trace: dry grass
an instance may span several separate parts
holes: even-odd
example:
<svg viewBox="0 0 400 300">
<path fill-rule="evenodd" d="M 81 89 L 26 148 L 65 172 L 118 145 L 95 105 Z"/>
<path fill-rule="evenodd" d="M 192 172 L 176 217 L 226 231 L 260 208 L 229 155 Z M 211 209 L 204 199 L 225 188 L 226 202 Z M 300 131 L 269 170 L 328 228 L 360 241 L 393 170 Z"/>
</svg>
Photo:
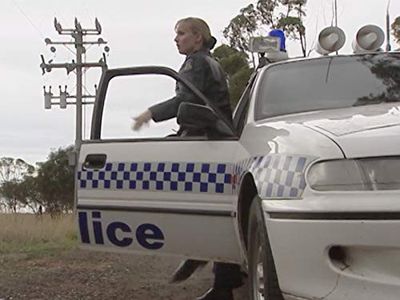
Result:
<svg viewBox="0 0 400 300">
<path fill-rule="evenodd" d="M 67 249 L 76 245 L 76 231 L 74 221 L 74 216 L 70 214 L 66 215 L 62 215 L 56 218 L 52 218 L 48 215 L 37 216 L 30 214 L 0 214 L 0 253 L 21 253 L 40 252 L 57 249 Z"/>
</svg>

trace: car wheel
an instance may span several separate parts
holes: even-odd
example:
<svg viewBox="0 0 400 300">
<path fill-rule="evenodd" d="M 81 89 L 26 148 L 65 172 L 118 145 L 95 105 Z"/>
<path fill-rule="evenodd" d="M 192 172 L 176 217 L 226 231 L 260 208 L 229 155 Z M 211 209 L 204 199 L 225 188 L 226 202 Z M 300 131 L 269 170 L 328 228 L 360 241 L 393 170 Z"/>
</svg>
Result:
<svg viewBox="0 0 400 300">
<path fill-rule="evenodd" d="M 249 291 L 251 300 L 282 300 L 283 298 L 279 285 L 271 250 L 262 212 L 260 199 L 256 198 L 253 202 L 250 209 L 248 229 L 248 260 L 249 282 Z"/>
</svg>

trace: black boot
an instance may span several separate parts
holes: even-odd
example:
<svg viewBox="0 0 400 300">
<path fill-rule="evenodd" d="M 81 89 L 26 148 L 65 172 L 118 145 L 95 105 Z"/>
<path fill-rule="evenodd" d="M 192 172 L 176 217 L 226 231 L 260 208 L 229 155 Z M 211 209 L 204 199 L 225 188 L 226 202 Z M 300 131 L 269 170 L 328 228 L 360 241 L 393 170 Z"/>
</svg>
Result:
<svg viewBox="0 0 400 300">
<path fill-rule="evenodd" d="M 203 295 L 195 299 L 198 300 L 234 300 L 233 295 L 232 289 L 222 288 L 211 288 Z"/>
</svg>

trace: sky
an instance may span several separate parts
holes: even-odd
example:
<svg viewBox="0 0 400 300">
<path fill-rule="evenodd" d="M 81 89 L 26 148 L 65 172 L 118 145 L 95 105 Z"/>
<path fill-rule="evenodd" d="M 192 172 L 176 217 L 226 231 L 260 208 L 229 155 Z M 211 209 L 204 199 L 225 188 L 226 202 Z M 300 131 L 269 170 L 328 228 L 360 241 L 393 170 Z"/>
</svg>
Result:
<svg viewBox="0 0 400 300">
<path fill-rule="evenodd" d="M 73 95 L 75 86 L 75 75 L 71 72 L 68 76 L 64 70 L 55 70 L 42 76 L 40 66 L 40 54 L 44 54 L 46 61 L 53 58 L 53 63 L 71 62 L 74 57 L 73 48 L 58 47 L 53 54 L 43 40 L 48 37 L 54 41 L 70 41 L 70 37 L 58 35 L 54 28 L 53 21 L 55 16 L 64 28 L 72 28 L 75 16 L 84 28 L 94 28 L 94 20 L 97 16 L 103 28 L 101 37 L 108 42 L 110 49 L 107 59 L 109 68 L 148 65 L 160 65 L 178 69 L 185 58 L 177 53 L 174 41 L 174 26 L 177 20 L 190 16 L 200 17 L 207 21 L 219 44 L 225 41 L 222 32 L 232 18 L 238 14 L 241 8 L 256 1 L 240 0 L 204 0 L 200 1 L 186 0 L 150 0 L 146 1 L 118 0 L 111 1 L 97 0 L 72 0 L 68 1 L 54 0 L 1 0 L 0 5 L 0 85 L 2 98 L 0 102 L 0 157 L 6 156 L 23 159 L 30 163 L 45 161 L 50 151 L 73 144 L 75 140 L 75 106 L 69 106 L 66 110 L 55 106 L 50 110 L 44 110 L 43 86 L 53 85 L 53 92 L 58 93 L 58 85 L 68 85 L 68 91 Z M 341 53 L 350 53 L 352 40 L 358 29 L 367 24 L 375 24 L 384 29 L 387 2 L 380 0 L 338 0 L 338 25 L 345 31 L 347 40 Z M 309 0 L 306 9 L 307 16 L 305 21 L 308 47 L 313 45 L 319 31 L 332 23 L 332 0 Z M 88 70 L 84 79 L 86 90 L 92 94 L 101 74 L 98 70 Z M 93 46 L 87 50 L 86 61 L 99 61 L 104 47 Z M 392 20 L 400 14 L 400 1 L 391 1 L 390 10 Z M 85 122 L 84 137 L 88 139 L 91 108 L 85 108 Z M 291 41 L 288 45 L 289 56 L 300 56 L 300 47 Z M 145 109 L 148 102 L 144 101 L 139 107 Z M 133 116 L 140 111 L 136 110 L 129 113 Z M 127 118 L 127 129 L 130 124 Z"/>
</svg>

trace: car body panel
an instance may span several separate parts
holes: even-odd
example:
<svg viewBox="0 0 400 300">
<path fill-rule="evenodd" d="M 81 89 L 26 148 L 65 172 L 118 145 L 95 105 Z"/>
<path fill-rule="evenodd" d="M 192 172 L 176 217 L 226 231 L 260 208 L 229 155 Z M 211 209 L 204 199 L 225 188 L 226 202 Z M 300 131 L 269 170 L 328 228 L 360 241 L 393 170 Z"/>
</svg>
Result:
<svg viewBox="0 0 400 300">
<path fill-rule="evenodd" d="M 400 157 L 400 105 L 396 102 L 313 110 L 255 119 L 257 94 L 262 84 L 262 74 L 277 63 L 266 67 L 254 76 L 244 98 L 243 107 L 248 106 L 238 136 L 219 140 L 166 138 L 155 140 L 101 140 L 101 118 L 102 104 L 96 111 L 92 131 L 92 140 L 82 145 L 79 161 L 78 186 L 78 219 L 83 247 L 93 250 L 136 252 L 164 255 L 178 255 L 188 257 L 246 264 L 247 259 L 243 233 L 246 224 L 241 224 L 239 207 L 244 207 L 253 199 L 242 199 L 243 180 L 248 174 L 253 181 L 260 199 L 280 287 L 286 299 L 397 299 L 400 292 L 400 268 L 394 263 L 400 259 L 400 240 L 397 235 L 400 224 L 400 189 L 380 191 L 316 191 L 310 188 L 307 176 L 313 164 L 321 161 L 356 158 Z M 98 170 L 85 168 L 87 155 L 105 155 L 107 159 L 104 166 Z M 141 173 L 134 183 L 130 176 L 138 176 L 138 167 Z M 141 70 L 127 69 L 122 73 L 136 72 Z M 100 92 L 105 98 L 106 86 Z"/>
<path fill-rule="evenodd" d="M 284 292 L 306 298 L 351 299 L 367 299 L 397 299 L 400 287 L 400 269 L 392 263 L 400 258 L 398 235 L 399 220 L 304 220 L 272 219 L 267 216 L 266 223 L 281 288 Z M 336 263 L 328 256 L 329 250 L 332 246 L 339 246 L 346 251 L 346 258 L 344 262 Z"/>
<path fill-rule="evenodd" d="M 380 104 L 360 107 L 355 110 L 348 109 L 341 114 L 339 111 L 335 118 L 323 118 L 303 123 L 308 127 L 326 134 L 340 145 L 347 157 L 361 157 L 370 156 L 377 152 L 382 156 L 398 155 L 400 142 L 400 106 L 393 104 Z"/>
<path fill-rule="evenodd" d="M 155 249 L 142 247 L 132 242 L 127 246 L 121 246 L 117 243 L 110 243 L 110 236 L 116 235 L 115 239 L 122 240 L 127 237 L 132 229 L 126 234 L 121 233 L 121 229 L 117 228 L 103 239 L 104 243 L 97 243 L 93 237 L 84 241 L 85 247 L 106 248 L 113 246 L 119 250 L 150 251 L 171 254 L 190 254 L 205 258 L 214 257 L 221 260 L 238 261 L 240 254 L 236 239 L 234 222 L 236 199 L 233 195 L 231 177 L 235 141 L 188 141 L 184 143 L 168 140 L 152 142 L 102 143 L 82 145 L 80 160 L 81 169 L 78 175 L 78 214 L 87 214 L 88 223 L 97 218 L 89 215 L 101 212 L 101 221 L 105 229 L 116 220 L 132 227 L 148 223 L 158 227 L 163 234 L 162 247 Z M 85 167 L 85 157 L 95 153 L 105 154 L 107 158 L 104 168 L 93 170 Z M 182 222 L 186 215 L 193 222 Z M 202 242 L 204 236 L 208 237 L 208 243 Z M 81 239 L 83 240 L 81 225 Z M 129 219 L 132 223 L 126 223 Z"/>
</svg>

